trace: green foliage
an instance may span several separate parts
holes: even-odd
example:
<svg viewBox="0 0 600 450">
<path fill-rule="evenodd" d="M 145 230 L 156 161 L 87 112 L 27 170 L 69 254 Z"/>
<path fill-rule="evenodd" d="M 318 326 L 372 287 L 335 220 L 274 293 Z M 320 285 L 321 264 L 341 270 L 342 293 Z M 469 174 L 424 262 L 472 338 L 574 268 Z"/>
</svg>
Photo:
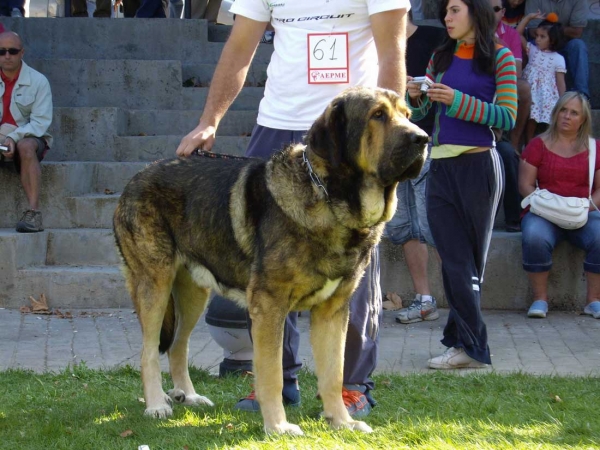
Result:
<svg viewBox="0 0 600 450">
<path fill-rule="evenodd" d="M 346 449 L 531 449 L 600 448 L 600 417 L 597 412 L 600 401 L 600 378 L 567 378 L 513 374 L 478 373 L 461 376 L 439 372 L 406 376 L 384 374 L 376 377 L 377 388 L 374 392 L 378 405 L 365 421 L 376 430 L 370 435 L 344 430 L 333 431 L 319 418 L 320 402 L 316 397 L 316 379 L 309 371 L 301 372 L 302 405 L 298 408 L 287 408 L 288 420 L 301 426 L 305 437 L 265 436 L 260 414 L 237 412 L 232 406 L 251 389 L 251 379 L 234 377 L 220 379 L 192 367 L 190 373 L 198 392 L 211 398 L 217 406 L 194 408 L 176 405 L 173 417 L 164 421 L 144 417 L 140 373 L 131 366 L 109 371 L 90 370 L 82 364 L 59 373 L 36 374 L 32 372 L 13 370 L 0 373 L 0 449 L 134 449 L 146 443 L 151 450 L 225 448 L 254 449 Z M 164 389 L 169 389 L 168 375 L 164 375 Z"/>
</svg>

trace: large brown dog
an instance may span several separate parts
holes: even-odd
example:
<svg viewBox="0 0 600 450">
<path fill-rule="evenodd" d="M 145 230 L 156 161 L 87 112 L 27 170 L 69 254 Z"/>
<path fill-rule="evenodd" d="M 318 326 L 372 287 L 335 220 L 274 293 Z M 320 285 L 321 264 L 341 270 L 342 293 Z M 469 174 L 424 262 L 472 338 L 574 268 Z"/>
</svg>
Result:
<svg viewBox="0 0 600 450">
<path fill-rule="evenodd" d="M 385 223 L 396 210 L 396 183 L 418 175 L 426 156 L 427 135 L 407 120 L 408 112 L 402 99 L 390 90 L 353 88 L 336 97 L 312 126 L 303 145 L 290 146 L 267 161 L 248 158 L 194 157 L 157 162 L 135 176 L 124 190 L 114 216 L 114 230 L 123 261 L 123 271 L 143 332 L 141 368 L 147 415 L 163 418 L 172 414 L 172 400 L 188 405 L 213 404 L 195 391 L 188 374 L 188 340 L 206 305 L 210 288 L 248 308 L 253 324 L 255 388 L 267 432 L 303 434 L 299 427 L 287 422 L 282 402 L 282 364 L 283 324 L 289 311 L 310 310 L 312 346 L 324 414 L 332 426 L 371 431 L 371 427 L 350 417 L 342 401 L 343 355 L 351 295 L 369 262 L 371 248 L 378 243 Z M 166 395 L 162 388 L 159 361 L 159 351 L 167 351 L 174 388 Z"/>
</svg>

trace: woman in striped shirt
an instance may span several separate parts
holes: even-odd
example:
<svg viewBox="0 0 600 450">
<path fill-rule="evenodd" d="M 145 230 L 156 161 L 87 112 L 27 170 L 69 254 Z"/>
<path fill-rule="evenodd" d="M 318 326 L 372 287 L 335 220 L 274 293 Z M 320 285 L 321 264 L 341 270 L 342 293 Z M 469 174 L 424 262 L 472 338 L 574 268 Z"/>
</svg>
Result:
<svg viewBox="0 0 600 450">
<path fill-rule="evenodd" d="M 428 179 L 427 210 L 432 234 L 441 259 L 444 288 L 450 311 L 442 342 L 448 349 L 444 354 L 429 360 L 429 367 L 436 369 L 481 368 L 491 364 L 486 327 L 481 313 L 480 290 L 495 216 L 503 188 L 503 174 L 500 158 L 495 148 L 494 128 L 509 131 L 514 125 L 517 109 L 516 68 L 514 58 L 510 50 L 497 44 L 494 39 L 495 21 L 493 10 L 488 0 L 445 0 L 441 2 L 439 16 L 448 33 L 448 38 L 432 56 L 425 75 L 431 83 L 428 90 L 421 92 L 421 84 L 408 83 L 407 94 L 414 120 L 422 119 L 431 107 L 435 108 L 436 116 L 433 134 L 432 161 Z"/>
</svg>

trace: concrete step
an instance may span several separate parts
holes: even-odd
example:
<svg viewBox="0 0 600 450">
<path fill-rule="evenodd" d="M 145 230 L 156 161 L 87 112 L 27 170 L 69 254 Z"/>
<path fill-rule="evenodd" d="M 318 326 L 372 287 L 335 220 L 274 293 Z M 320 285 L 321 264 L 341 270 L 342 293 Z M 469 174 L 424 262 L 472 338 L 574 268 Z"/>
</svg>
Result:
<svg viewBox="0 0 600 450">
<path fill-rule="evenodd" d="M 126 118 L 125 123 L 125 128 L 122 135 L 136 136 L 139 135 L 163 135 L 186 134 L 197 126 L 201 111 L 195 110 L 168 110 L 162 109 L 146 110 L 142 109 L 138 110 L 131 109 L 124 112 Z M 256 122 L 257 111 L 245 111 L 231 111 L 226 114 L 220 123 L 218 132 L 224 136 L 245 136 L 250 135 Z"/>
<path fill-rule="evenodd" d="M 170 109 L 179 108 L 181 104 L 180 97 L 182 87 L 181 64 L 179 60 L 99 60 L 83 59 L 26 59 L 29 64 L 47 77 L 50 82 L 55 106 L 102 106 L 141 109 L 151 109 L 155 108 Z"/>
<path fill-rule="evenodd" d="M 96 59 L 178 60 L 190 62 L 217 63 L 225 42 L 208 42 L 207 20 L 161 20 L 149 19 L 85 20 L 78 18 L 32 18 L 25 20 L 2 17 L 0 21 L 7 29 L 17 32 L 24 40 L 27 51 L 27 58 L 68 59 L 87 59 L 92 55 Z M 261 44 L 256 52 L 255 61 L 268 62 L 273 49 L 273 45 Z"/>
<path fill-rule="evenodd" d="M 507 233 L 503 231 L 494 231 L 486 266 L 482 288 L 481 305 L 483 309 L 527 310 L 533 300 L 526 273 L 522 268 L 521 233 Z M 550 307 L 554 310 L 581 310 L 585 304 L 586 292 L 586 284 L 583 269 L 584 252 L 563 241 L 553 253 L 553 268 L 550 273 L 549 286 Z M 382 292 L 396 291 L 405 302 L 410 302 L 415 294 L 401 246 L 397 246 L 384 239 L 380 245 L 381 271 Z M 429 249 L 429 276 L 432 292 L 442 306 L 447 306 L 444 292 L 440 266 L 435 250 Z"/>
<path fill-rule="evenodd" d="M 15 276 L 16 284 L 4 306 L 17 308 L 22 305 L 29 305 L 29 296 L 39 297 L 40 293 L 45 293 L 50 308 L 98 308 L 108 305 L 115 308 L 130 307 L 132 302 L 125 288 L 123 276 L 118 265 L 108 265 L 106 266 L 52 266 L 34 267 L 18 270 Z"/>
<path fill-rule="evenodd" d="M 0 281 L 5 287 L 0 293 L 0 307 L 17 307 L 30 295 L 43 292 L 52 296 L 54 307 L 92 307 L 101 308 L 122 306 L 127 299 L 122 278 L 115 264 L 118 260 L 111 230 L 48 230 L 42 233 L 22 235 L 10 230 L 0 230 L 0 247 L 3 257 L 0 261 Z M 482 309 L 527 310 L 532 300 L 527 277 L 521 266 L 521 235 L 495 231 L 493 237 L 482 287 Z M 566 243 L 561 243 L 554 252 L 554 264 L 549 283 L 550 302 L 552 310 L 581 310 L 585 302 L 586 285 L 583 273 L 583 252 Z M 392 244 L 384 239 L 380 245 L 381 267 L 381 283 L 383 293 L 395 291 L 408 303 L 414 295 L 412 284 L 401 247 Z M 429 273 L 432 291 L 442 306 L 447 306 L 438 262 L 434 250 L 430 250 Z M 92 266 L 104 262 L 108 265 Z M 58 265 L 43 265 L 50 263 Z"/>
<path fill-rule="evenodd" d="M 182 77 L 184 81 L 184 87 L 186 83 L 196 85 L 199 87 L 205 87 L 210 85 L 215 70 L 216 64 L 198 64 L 184 63 L 182 67 Z M 246 79 L 246 86 L 257 86 L 262 87 L 265 85 L 267 77 L 267 68 L 268 64 L 262 63 L 255 63 L 250 66 Z"/>
<path fill-rule="evenodd" d="M 79 228 L 77 229 L 48 229 L 47 252 L 46 254 L 45 265 L 52 266 L 95 266 L 118 265 L 120 262 L 115 243 L 114 236 L 112 229 L 101 229 Z"/>
<path fill-rule="evenodd" d="M 115 138 L 116 158 L 121 161 L 154 161 L 160 159 L 175 157 L 175 152 L 180 142 L 183 135 L 163 135 L 161 136 L 119 136 Z M 243 156 L 251 137 L 239 136 L 218 136 L 212 151 L 219 153 Z"/>
<path fill-rule="evenodd" d="M 106 216 L 105 203 L 110 204 L 112 194 L 121 192 L 129 180 L 138 172 L 148 164 L 144 162 L 43 162 L 42 167 L 42 189 L 40 197 L 40 207 L 43 212 L 44 227 L 54 228 L 70 228 L 84 225 L 89 226 Z M 3 186 L 4 195 L 0 196 L 0 209 L 5 212 L 0 217 L 0 228 L 13 228 L 23 212 L 28 206 L 17 174 L 3 169 L 0 173 L 0 185 Z M 101 194 L 95 199 L 91 200 L 84 197 L 89 194 Z M 93 208 L 97 209 L 88 219 L 84 219 L 83 215 L 90 212 Z M 103 194 L 107 199 L 102 199 Z"/>
<path fill-rule="evenodd" d="M 264 92 L 264 87 L 249 86 L 244 87 L 230 107 L 228 111 L 243 110 L 252 110 L 257 111 Z M 181 105 L 180 109 L 190 109 L 197 110 L 204 107 L 208 91 L 208 87 L 184 87 L 181 91 L 180 97 Z"/>
<path fill-rule="evenodd" d="M 112 229 L 113 216 L 120 196 L 120 194 L 104 195 L 106 194 L 89 194 L 82 196 L 68 198 L 66 200 L 70 206 L 69 210 L 72 214 L 70 218 L 71 228 L 89 228 Z M 54 226 L 51 216 L 48 221 L 50 226 Z"/>
</svg>

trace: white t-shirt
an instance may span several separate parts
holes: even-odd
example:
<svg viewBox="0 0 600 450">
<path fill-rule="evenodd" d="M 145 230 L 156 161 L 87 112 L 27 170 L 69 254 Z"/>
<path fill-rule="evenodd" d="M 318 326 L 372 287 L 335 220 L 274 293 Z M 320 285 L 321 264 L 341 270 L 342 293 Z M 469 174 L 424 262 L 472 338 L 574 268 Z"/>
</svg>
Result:
<svg viewBox="0 0 600 450">
<path fill-rule="evenodd" d="M 236 0 L 231 9 L 232 13 L 262 22 L 270 22 L 275 30 L 274 51 L 267 70 L 267 80 L 264 97 L 260 104 L 257 124 L 270 128 L 289 130 L 307 130 L 335 96 L 350 86 L 376 86 L 378 75 L 378 59 L 370 24 L 369 16 L 376 13 L 403 8 L 410 9 L 410 0 Z"/>
</svg>

